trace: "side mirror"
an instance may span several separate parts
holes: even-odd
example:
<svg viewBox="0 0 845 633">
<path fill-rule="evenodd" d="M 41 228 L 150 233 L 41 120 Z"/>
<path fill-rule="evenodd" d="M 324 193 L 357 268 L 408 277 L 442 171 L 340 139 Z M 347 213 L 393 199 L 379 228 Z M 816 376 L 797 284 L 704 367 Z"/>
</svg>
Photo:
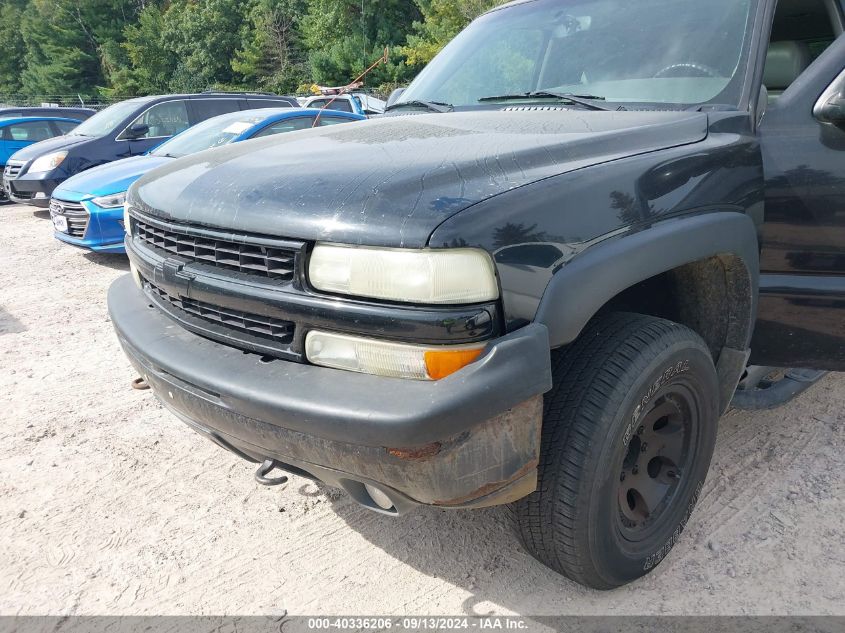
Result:
<svg viewBox="0 0 845 633">
<path fill-rule="evenodd" d="M 402 87 L 394 90 L 393 91 L 388 98 L 387 102 L 385 107 L 388 108 L 395 104 L 407 88 Z"/>
<path fill-rule="evenodd" d="M 823 104 L 820 110 L 819 117 L 823 121 L 831 123 L 839 127 L 845 127 L 845 93 L 841 92 L 834 95 Z"/>
<path fill-rule="evenodd" d="M 148 134 L 150 130 L 149 126 L 145 124 L 134 124 L 128 128 L 124 134 L 124 136 L 130 140 L 138 139 Z"/>
</svg>

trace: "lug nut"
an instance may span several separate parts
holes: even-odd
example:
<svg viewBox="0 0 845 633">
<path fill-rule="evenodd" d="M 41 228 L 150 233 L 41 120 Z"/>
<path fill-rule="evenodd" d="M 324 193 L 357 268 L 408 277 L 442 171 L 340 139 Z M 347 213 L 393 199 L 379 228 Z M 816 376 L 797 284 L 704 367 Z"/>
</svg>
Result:
<svg viewBox="0 0 845 633">
<path fill-rule="evenodd" d="M 635 465 L 632 470 L 632 474 L 637 475 L 639 471 L 639 469 L 637 465 Z"/>
<path fill-rule="evenodd" d="M 647 451 L 648 445 L 647 443 L 643 442 L 641 446 L 641 452 L 645 453 Z"/>
<path fill-rule="evenodd" d="M 641 425 L 637 430 L 637 434 L 641 436 L 644 432 L 644 426 Z"/>
<path fill-rule="evenodd" d="M 624 472 L 622 472 L 620 476 L 620 482 L 624 482 L 626 476 Z"/>
</svg>

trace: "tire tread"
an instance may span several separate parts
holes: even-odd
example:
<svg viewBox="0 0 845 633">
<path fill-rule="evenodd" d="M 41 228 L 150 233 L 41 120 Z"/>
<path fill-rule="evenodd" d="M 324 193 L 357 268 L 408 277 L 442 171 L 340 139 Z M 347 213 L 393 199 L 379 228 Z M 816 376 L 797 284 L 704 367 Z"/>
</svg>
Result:
<svg viewBox="0 0 845 633">
<path fill-rule="evenodd" d="M 667 346 L 680 342 L 692 343 L 706 351 L 706 345 L 696 333 L 685 326 L 651 316 L 628 313 L 611 313 L 595 318 L 577 341 L 564 350 L 552 352 L 553 389 L 545 396 L 538 488 L 533 494 L 511 505 L 517 533 L 528 550 L 542 562 L 572 580 L 592 587 L 609 589 L 619 585 L 602 577 L 590 557 L 586 531 L 586 504 L 584 490 L 591 482 L 585 482 L 588 462 L 594 452 L 596 439 L 609 428 L 631 385 Z"/>
</svg>

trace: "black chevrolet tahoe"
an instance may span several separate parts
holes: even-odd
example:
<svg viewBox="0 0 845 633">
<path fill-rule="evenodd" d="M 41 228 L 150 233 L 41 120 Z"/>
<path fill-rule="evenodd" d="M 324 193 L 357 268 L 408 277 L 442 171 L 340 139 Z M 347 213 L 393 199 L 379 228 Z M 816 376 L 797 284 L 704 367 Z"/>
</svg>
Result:
<svg viewBox="0 0 845 633">
<path fill-rule="evenodd" d="M 524 0 L 482 15 L 441 52 L 378 120 L 300 132 L 196 154 L 146 175 L 128 193 L 125 222 L 132 273 L 111 286 L 108 305 L 121 345 L 143 380 L 176 416 L 218 445 L 259 465 L 258 481 L 275 484 L 274 468 L 327 482 L 374 511 L 396 516 L 420 504 L 455 509 L 508 504 L 523 543 L 537 559 L 578 582 L 597 588 L 614 588 L 648 573 L 666 557 L 689 521 L 708 472 L 719 422 L 748 366 L 845 370 L 845 44 L 840 0 Z"/>
</svg>

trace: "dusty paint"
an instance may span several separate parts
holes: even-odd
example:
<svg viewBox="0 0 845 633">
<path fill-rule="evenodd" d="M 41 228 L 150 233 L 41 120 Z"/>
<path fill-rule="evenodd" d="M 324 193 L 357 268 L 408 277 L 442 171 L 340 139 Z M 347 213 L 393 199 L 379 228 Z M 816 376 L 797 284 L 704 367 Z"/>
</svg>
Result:
<svg viewBox="0 0 845 633">
<path fill-rule="evenodd" d="M 239 231 L 301 239 L 397 247 L 423 247 L 436 227 L 459 212 L 486 199 L 550 177 L 612 160 L 701 140 L 707 133 L 707 115 L 687 112 L 588 112 L 570 110 L 525 112 L 482 111 L 383 118 L 360 123 L 307 130 L 218 149 L 185 158 L 140 179 L 130 192 L 132 203 L 159 217 Z"/>
</svg>

